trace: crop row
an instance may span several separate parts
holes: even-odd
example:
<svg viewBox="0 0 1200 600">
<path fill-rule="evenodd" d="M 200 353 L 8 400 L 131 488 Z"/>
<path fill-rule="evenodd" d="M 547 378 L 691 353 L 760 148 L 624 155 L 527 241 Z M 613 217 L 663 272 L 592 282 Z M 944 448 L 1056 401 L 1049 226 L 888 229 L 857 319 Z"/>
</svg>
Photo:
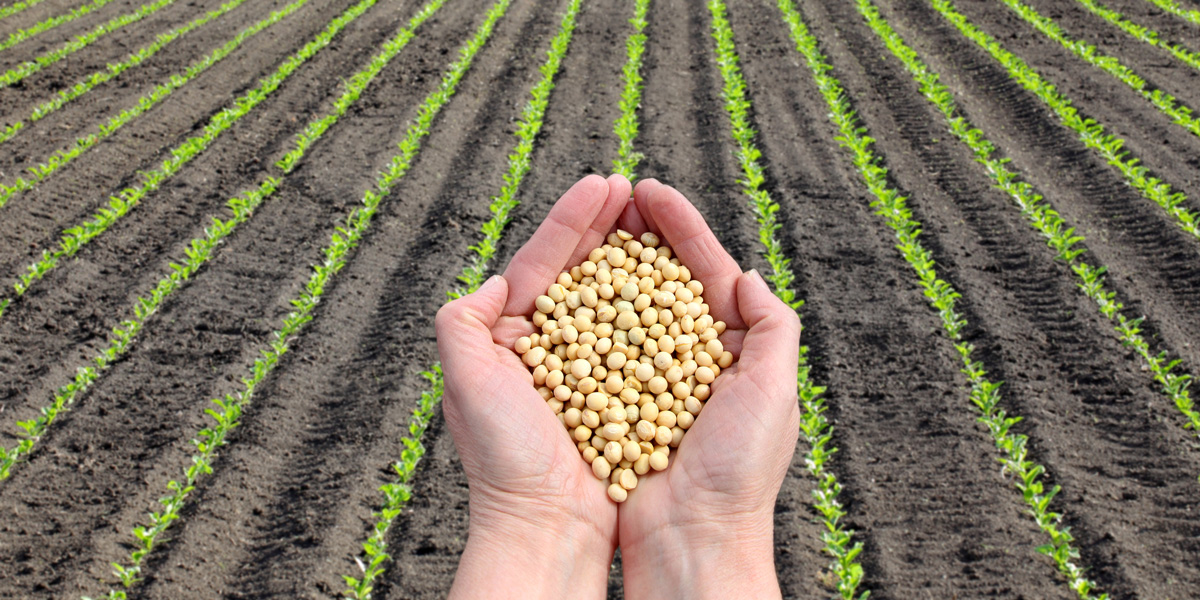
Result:
<svg viewBox="0 0 1200 600">
<path fill-rule="evenodd" d="M 1179 60 L 1195 69 L 1200 70 L 1200 55 L 1178 44 L 1163 40 L 1157 32 L 1145 26 L 1133 22 L 1117 11 L 1107 7 L 1095 0 L 1076 0 L 1091 12 L 1104 19 L 1133 37 L 1147 44 L 1167 50 Z"/>
<path fill-rule="evenodd" d="M 644 32 L 647 25 L 647 16 L 650 0 L 636 0 L 634 14 L 630 22 L 635 30 L 626 38 L 626 61 L 622 70 L 624 86 L 619 104 L 621 113 L 614 125 L 614 132 L 618 139 L 618 148 L 617 157 L 613 163 L 613 172 L 624 176 L 632 181 L 635 177 L 636 168 L 643 156 L 633 150 L 639 127 L 637 111 L 641 101 L 643 82 L 641 71 L 647 37 Z"/>
<path fill-rule="evenodd" d="M 221 135 L 268 97 L 304 63 L 328 44 L 338 32 L 379 0 L 362 0 L 330 23 L 326 30 L 289 58 L 271 75 L 261 80 L 258 86 L 213 116 L 198 136 L 190 138 L 170 151 L 171 157 L 165 160 L 158 169 L 139 173 L 141 182 L 110 197 L 109 205 L 101 209 L 89 220 L 65 230 L 56 249 L 43 251 L 42 257 L 29 266 L 26 273 L 14 285 L 17 296 L 23 295 L 33 283 L 40 280 L 58 265 L 60 260 L 74 255 L 83 247 L 104 232 L 193 159 L 205 151 Z M 309 0 L 297 0 L 248 29 L 197 65 L 207 66 L 214 56 L 223 57 L 251 36 L 276 23 L 302 7 Z M 170 85 L 174 89 L 187 82 L 185 78 L 174 76 Z"/>
<path fill-rule="evenodd" d="M 189 65 L 182 73 L 171 75 L 168 82 L 157 86 L 150 93 L 139 98 L 135 106 L 121 111 L 99 126 L 99 131 L 77 139 L 73 145 L 67 148 L 56 150 L 36 166 L 29 168 L 32 178 L 19 177 L 8 184 L 0 184 L 0 209 L 18 193 L 27 192 L 65 167 L 85 152 L 164 100 L 173 92 L 189 82 L 236 50 L 240 45 L 262 31 L 289 16 L 306 4 L 309 0 L 297 0 L 242 31 L 233 39 L 215 49 L 204 58 Z M 18 296 L 31 282 L 42 277 L 53 265 L 50 261 L 42 260 L 43 266 L 36 262 L 17 287 Z M 171 152 L 177 155 L 193 144 L 194 137 Z M 122 196 L 133 192 L 126 189 Z M 68 247 L 68 243 L 64 237 L 64 247 Z M 164 162 L 164 170 L 170 168 Z M 81 225 L 79 229 L 84 230 L 86 226 Z"/>
<path fill-rule="evenodd" d="M 1194 117 L 1191 109 L 1178 102 L 1174 97 L 1160 89 L 1152 88 L 1147 81 L 1121 62 L 1118 58 L 1103 54 L 1097 47 L 1082 40 L 1076 40 L 1066 35 L 1054 20 L 1041 15 L 1031 7 L 1016 0 L 1001 0 L 1010 8 L 1039 31 L 1069 50 L 1082 60 L 1099 68 L 1130 87 L 1175 122 L 1196 136 L 1200 136 L 1200 121 Z"/>
<path fill-rule="evenodd" d="M 1014 475 L 1014 485 L 1020 490 L 1031 515 L 1050 539 L 1050 543 L 1037 549 L 1053 559 L 1073 590 L 1083 599 L 1107 597 L 1091 595 L 1095 585 L 1084 576 L 1085 570 L 1076 564 L 1078 552 L 1071 544 L 1073 540 L 1068 528 L 1060 525 L 1061 515 L 1050 510 L 1049 505 L 1060 489 L 1057 485 L 1047 490 L 1042 478 L 1045 469 L 1028 457 L 1027 436 L 1013 432 L 1012 427 L 1022 419 L 999 407 L 999 384 L 989 380 L 984 366 L 973 358 L 974 346 L 962 338 L 962 331 L 968 323 L 956 309 L 956 299 L 961 297 L 951 284 L 940 278 L 932 255 L 920 242 L 921 224 L 914 216 L 904 196 L 889 184 L 886 171 L 872 148 L 873 140 L 857 118 L 843 86 L 832 74 L 832 67 L 820 52 L 816 41 L 805 29 L 801 29 L 801 51 L 820 91 L 830 110 L 829 116 L 840 132 L 839 140 L 873 196 L 872 206 L 894 232 L 898 241 L 897 248 L 913 269 L 928 301 L 940 318 L 943 328 L 954 345 L 962 361 L 962 370 L 970 384 L 970 399 L 993 438 L 1006 471 Z M 858 6 L 874 28 L 885 24 L 868 0 L 858 0 Z"/>
<path fill-rule="evenodd" d="M 93 0 L 89 3 L 73 9 L 64 14 L 49 18 L 30 27 L 11 33 L 0 45 L 0 52 L 33 37 L 86 15 L 110 3 L 113 0 Z"/>
<path fill-rule="evenodd" d="M 80 367 L 73 382 L 58 389 L 51 405 L 42 408 L 35 419 L 16 423 L 27 435 L 12 450 L 0 450 L 0 481 L 7 478 L 13 465 L 32 451 L 36 443 L 62 412 L 68 411 L 76 399 L 89 388 L 116 358 L 125 353 L 148 316 L 158 307 L 143 298 L 135 309 L 135 318 L 113 329 L 113 337 L 108 348 L 95 361 L 94 366 Z M 329 43 L 338 32 L 373 5 L 378 0 L 361 0 L 330 22 L 327 28 L 286 61 L 273 76 L 263 80 L 258 88 L 239 99 L 235 108 L 228 108 L 215 116 L 205 132 L 206 137 L 189 140 L 206 146 L 214 137 L 227 128 L 264 98 L 306 60 Z M 99 219 L 104 227 L 91 234 L 92 238 L 134 206 L 132 200 L 113 198 L 114 205 L 120 204 L 123 211 L 103 209 Z M 172 174 L 203 148 L 188 155 L 176 149 L 174 157 L 164 165 Z M 235 226 L 236 217 L 230 221 L 216 220 L 206 233 L 208 238 L 227 235 L 221 230 Z M 283 17 L 285 11 L 293 10 L 306 0 L 298 0 L 294 4 L 273 14 L 258 25 Z M 236 215 L 244 204 L 252 202 L 252 194 L 230 203 Z M 276 184 L 266 181 L 260 187 L 258 193 L 273 192 Z M 160 177 L 152 184 L 157 187 L 165 177 L 161 170 L 143 177 Z M 203 240 L 194 240 L 188 256 L 189 261 L 195 260 L 192 255 L 197 243 L 207 243 Z M 133 191 L 143 195 L 153 188 L 148 185 Z M 52 257 L 57 262 L 60 255 Z"/>
<path fill-rule="evenodd" d="M 1105 288 L 1104 281 L 1107 267 L 1090 265 L 1080 258 L 1087 250 L 1074 247 L 1085 242 L 1085 238 L 1067 225 L 1061 215 L 1016 172 L 1007 166 L 1009 159 L 995 157 L 997 149 L 984 132 L 972 125 L 958 108 L 949 89 L 939 81 L 939 75 L 931 70 L 866 0 L 859 0 L 860 10 L 871 27 L 913 76 L 925 98 L 931 102 L 945 118 L 950 131 L 972 151 L 975 160 L 981 164 L 998 189 L 1008 194 L 1033 228 L 1043 236 L 1058 259 L 1069 265 L 1078 278 L 1077 288 L 1095 303 L 1100 313 L 1114 323 L 1123 344 L 1134 349 L 1143 361 L 1144 367 L 1162 387 L 1162 391 L 1188 421 L 1185 427 L 1200 433 L 1200 412 L 1196 411 L 1188 390 L 1190 375 L 1173 373 L 1180 361 L 1170 361 L 1166 353 L 1154 354 L 1139 330 L 1143 318 L 1128 318 L 1122 314 L 1123 304 L 1116 300 L 1116 293 Z"/>
<path fill-rule="evenodd" d="M 761 253 L 772 270 L 766 276 L 778 297 L 798 312 L 804 302 L 791 287 L 795 277 L 777 234 L 781 226 L 776 216 L 780 208 L 765 188 L 766 181 L 749 114 L 752 106 L 746 92 L 746 83 L 741 71 L 732 29 L 726 16 L 727 10 L 722 0 L 709 0 L 708 6 L 712 19 L 711 25 L 718 67 L 723 79 L 722 95 L 730 122 L 730 133 L 737 146 L 736 156 L 742 171 L 741 186 L 757 221 Z M 818 485 L 813 491 L 813 506 L 821 515 L 826 530 L 823 535 L 824 550 L 835 559 L 829 568 L 837 578 L 836 585 L 839 595 L 846 600 L 866 599 L 870 592 L 857 593 L 865 572 L 857 560 L 864 544 L 853 540 L 853 531 L 846 528 L 842 520 L 846 512 L 839 499 L 842 487 L 826 464 L 837 449 L 831 446 L 833 428 L 824 413 L 828 409 L 823 395 L 825 388 L 814 384 L 809 375 L 808 348 L 802 345 L 799 354 L 797 385 L 801 411 L 801 433 L 809 448 L 805 458 L 806 467 Z M 779 3 L 785 19 L 795 35 L 797 26 L 803 28 L 794 6 L 785 0 Z"/>
<path fill-rule="evenodd" d="M 1175 0 L 1147 0 L 1167 12 L 1173 14 L 1194 24 L 1200 25 L 1200 11 L 1182 8 Z"/>
<path fill-rule="evenodd" d="M 40 3 L 44 0 L 21 0 L 9 6 L 0 9 L 0 20 L 1 20 L 19 13 Z"/>
<path fill-rule="evenodd" d="M 172 4 L 175 0 L 158 0 L 143 5 L 134 12 L 114 17 L 107 22 L 96 27 L 88 33 L 78 36 L 56 49 L 10 69 L 0 75 L 0 88 L 10 86 L 76 52 L 82 50 L 102 37 L 153 14 L 159 10 Z"/>
<path fill-rule="evenodd" d="M 185 25 L 157 36 L 155 42 L 138 49 L 122 62 L 109 64 L 106 68 L 95 72 L 71 86 L 56 93 L 54 97 L 38 105 L 28 118 L 31 123 L 41 120 L 97 86 L 118 77 L 127 70 L 143 63 L 167 45 L 194 30 L 238 7 L 247 0 L 231 0 L 217 9 L 206 13 Z M 6 127 L 0 134 L 0 143 L 10 140 L 26 126 L 25 121 L 16 121 Z M 7 200 L 0 200 L 1 207 Z"/>
<path fill-rule="evenodd" d="M 1187 209 L 1185 194 L 1173 191 L 1169 184 L 1155 177 L 1135 158 L 1129 158 L 1129 152 L 1122 150 L 1126 140 L 1105 132 L 1104 126 L 1095 120 L 1081 116 L 1070 100 L 1020 58 L 1007 50 L 993 38 L 981 30 L 955 9 L 950 0 L 932 0 L 933 6 L 964 35 L 985 50 L 1007 70 L 1011 78 L 1036 95 L 1056 114 L 1064 125 L 1077 133 L 1080 140 L 1110 164 L 1118 168 L 1127 182 L 1146 198 L 1152 200 L 1174 217 L 1182 229 L 1200 239 L 1200 215 Z"/>
<path fill-rule="evenodd" d="M 474 253 L 471 262 L 456 279 L 467 286 L 447 293 L 448 298 L 453 299 L 476 291 L 483 282 L 499 243 L 510 220 L 510 213 L 519 203 L 518 195 L 521 183 L 531 167 L 532 156 L 561 64 L 569 48 L 583 0 L 571 0 L 560 22 L 559 29 L 551 42 L 546 59 L 539 68 L 542 77 L 531 90 L 529 102 L 525 105 L 514 134 L 517 141 L 508 157 L 508 169 L 503 177 L 504 185 L 488 207 L 492 217 L 481 226 L 482 240 L 468 248 Z M 368 537 L 362 545 L 362 556 L 354 558 L 362 573 L 343 576 L 348 588 L 345 593 L 346 597 L 362 600 L 370 598 L 374 580 L 384 572 L 384 565 L 388 559 L 386 536 L 396 518 L 412 496 L 411 481 L 426 450 L 422 440 L 436 407 L 443 398 L 443 380 L 440 365 L 436 363 L 421 374 L 430 382 L 430 388 L 422 392 L 409 424 L 409 435 L 401 440 L 404 446 L 399 460 L 391 466 L 397 478 L 380 489 L 386 498 L 379 510 L 374 513 L 375 522 Z"/>
<path fill-rule="evenodd" d="M 368 191 L 362 208 L 351 209 L 343 225 L 332 234 L 330 245 L 322 250 L 323 263 L 316 266 L 300 297 L 291 302 L 295 309 L 287 315 L 267 348 L 261 350 L 262 357 L 256 360 L 250 376 L 242 380 L 246 389 L 211 401 L 216 406 L 205 411 L 214 421 L 191 439 L 196 449 L 181 481 L 172 480 L 167 485 L 168 495 L 159 500 L 163 510 L 150 514 L 150 523 L 133 528 L 133 549 L 127 564 L 114 564 L 114 571 L 124 590 L 110 590 L 106 598 L 125 599 L 125 591 L 138 581 L 144 559 L 159 542 L 162 534 L 178 519 L 189 495 L 200 477 L 211 472 L 217 450 L 226 444 L 229 432 L 240 424 L 239 419 L 251 402 L 254 391 L 274 369 L 292 341 L 313 317 L 312 312 L 320 301 L 329 282 L 345 264 L 346 256 L 369 226 L 375 209 L 399 176 L 389 180 L 386 175 L 395 172 L 397 163 L 394 158 L 392 170 L 380 177 L 374 192 Z M 296 141 L 285 174 L 304 156 L 305 152 L 360 96 L 374 78 L 414 37 L 416 29 L 427 20 L 444 4 L 445 0 L 431 0 L 397 33 L 351 78 L 329 114 L 310 123 Z M 270 177 L 260 188 L 246 193 L 245 197 L 252 199 L 251 212 L 278 188 L 278 180 Z M 252 215 L 247 213 L 239 222 L 227 227 L 223 237 Z M 404 164 L 410 163 L 419 145 Z"/>
</svg>

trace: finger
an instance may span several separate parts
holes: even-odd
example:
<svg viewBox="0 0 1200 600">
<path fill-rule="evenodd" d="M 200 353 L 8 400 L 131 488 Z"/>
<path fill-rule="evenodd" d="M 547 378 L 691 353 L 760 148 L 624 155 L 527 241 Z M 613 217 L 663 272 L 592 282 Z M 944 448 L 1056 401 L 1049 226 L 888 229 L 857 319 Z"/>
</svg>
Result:
<svg viewBox="0 0 1200 600">
<path fill-rule="evenodd" d="M 681 193 L 669 186 L 661 184 L 647 195 L 644 202 L 654 222 L 658 224 L 663 235 L 682 264 L 687 266 L 693 278 L 700 280 L 704 286 L 703 296 L 715 318 L 725 321 L 730 328 L 743 329 L 745 324 L 738 310 L 736 285 L 743 272 L 735 260 L 727 253 L 699 212 Z"/>
<path fill-rule="evenodd" d="M 529 241 L 515 255 L 503 274 L 511 289 L 503 314 L 510 315 L 528 314 L 532 311 L 536 297 L 544 293 L 570 259 L 586 233 L 603 209 L 609 196 L 609 183 L 597 175 L 590 175 L 575 184 L 557 201 Z"/>
<path fill-rule="evenodd" d="M 590 251 L 603 245 L 606 237 L 613 229 L 619 218 L 629 204 L 631 185 L 623 175 L 613 174 L 607 178 L 609 193 L 601 210 L 584 236 L 565 266 L 574 266 L 585 261 Z"/>
<path fill-rule="evenodd" d="M 638 209 L 635 202 L 628 202 L 618 221 L 618 227 L 633 234 L 636 239 L 649 230 L 645 220 Z"/>
<path fill-rule="evenodd" d="M 645 222 L 647 231 L 659 232 L 659 230 L 648 208 L 646 201 L 651 192 L 664 185 L 655 179 L 651 178 L 640 181 L 634 189 L 634 204 L 637 206 L 639 213 Z"/>
<path fill-rule="evenodd" d="M 499 318 L 508 297 L 509 286 L 503 277 L 493 276 L 475 292 L 457 299 L 443 306 L 437 313 L 435 324 L 439 354 L 446 381 L 461 382 L 469 388 L 467 392 L 481 392 L 489 378 L 486 368 L 494 363 L 495 349 L 491 329 Z"/>
<path fill-rule="evenodd" d="M 740 394 L 744 397 L 756 397 L 771 406 L 756 406 L 757 409 L 788 411 L 795 407 L 800 330 L 800 322 L 795 312 L 773 294 L 755 269 L 739 278 L 736 286 L 737 302 L 742 317 L 749 327 L 742 342 L 741 353 L 738 363 L 738 377 L 732 382 L 735 386 L 752 385 L 767 393 L 759 394 Z M 780 412 L 775 415 L 780 416 L 786 413 Z"/>
</svg>

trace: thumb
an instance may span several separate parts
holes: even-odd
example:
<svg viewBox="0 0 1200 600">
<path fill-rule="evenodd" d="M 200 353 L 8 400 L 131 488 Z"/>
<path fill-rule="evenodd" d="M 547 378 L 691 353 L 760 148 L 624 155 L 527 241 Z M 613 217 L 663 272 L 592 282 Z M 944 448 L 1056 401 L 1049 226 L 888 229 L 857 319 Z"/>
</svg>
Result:
<svg viewBox="0 0 1200 600">
<path fill-rule="evenodd" d="M 508 285 L 504 278 L 498 275 L 490 278 L 475 292 L 457 299 L 443 306 L 437 313 L 435 325 L 439 354 L 447 380 L 472 381 L 472 374 L 477 374 L 497 357 L 491 330 L 495 325 L 508 298 Z"/>
<path fill-rule="evenodd" d="M 775 392 L 766 394 L 763 401 L 777 399 L 781 405 L 777 407 L 760 406 L 761 410 L 789 409 L 795 405 L 796 379 L 801 328 L 797 313 L 773 294 L 766 283 L 755 269 L 738 278 L 736 288 L 738 309 L 748 328 L 738 362 L 738 380 L 750 382 L 764 391 Z"/>
</svg>

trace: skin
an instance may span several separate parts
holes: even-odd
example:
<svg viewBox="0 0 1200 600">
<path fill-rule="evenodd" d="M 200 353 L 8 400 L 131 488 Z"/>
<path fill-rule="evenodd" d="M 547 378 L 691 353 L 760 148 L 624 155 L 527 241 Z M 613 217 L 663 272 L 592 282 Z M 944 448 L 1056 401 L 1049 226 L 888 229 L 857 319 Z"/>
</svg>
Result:
<svg viewBox="0 0 1200 600">
<path fill-rule="evenodd" d="M 564 194 L 528 243 L 517 252 L 503 276 L 493 277 L 475 293 L 446 305 L 437 315 L 437 335 L 445 377 L 444 413 L 470 482 L 470 533 L 450 598 L 605 598 L 608 570 L 616 547 L 622 547 L 626 598 L 780 598 L 773 557 L 773 508 L 797 441 L 799 420 L 796 381 L 800 326 L 796 314 L 774 296 L 756 271 L 743 273 L 690 202 L 674 189 L 651 179 L 641 181 L 630 198 L 630 182 L 616 175 L 586 177 Z M 637 235 L 649 230 L 658 233 L 705 286 L 704 297 L 714 317 L 728 324 L 720 338 L 740 362 L 722 372 L 704 409 L 663 472 L 644 476 L 624 504 L 614 504 L 533 386 L 531 374 L 512 350 L 514 340 L 535 330 L 529 320 L 535 300 L 567 266 L 578 264 L 618 226 Z"/>
</svg>

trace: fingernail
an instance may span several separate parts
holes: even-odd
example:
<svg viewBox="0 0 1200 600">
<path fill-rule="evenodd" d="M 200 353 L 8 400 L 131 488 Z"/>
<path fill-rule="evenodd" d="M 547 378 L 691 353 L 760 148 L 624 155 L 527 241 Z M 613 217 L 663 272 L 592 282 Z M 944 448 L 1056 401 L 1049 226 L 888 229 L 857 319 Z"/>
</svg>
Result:
<svg viewBox="0 0 1200 600">
<path fill-rule="evenodd" d="M 478 288 L 477 292 L 485 292 L 494 287 L 498 283 L 502 276 L 497 275 L 493 275 L 479 288 Z"/>
<path fill-rule="evenodd" d="M 753 281 L 760 287 L 764 289 L 769 291 L 769 287 L 762 276 L 755 268 L 748 272 L 748 273 Z"/>
</svg>

